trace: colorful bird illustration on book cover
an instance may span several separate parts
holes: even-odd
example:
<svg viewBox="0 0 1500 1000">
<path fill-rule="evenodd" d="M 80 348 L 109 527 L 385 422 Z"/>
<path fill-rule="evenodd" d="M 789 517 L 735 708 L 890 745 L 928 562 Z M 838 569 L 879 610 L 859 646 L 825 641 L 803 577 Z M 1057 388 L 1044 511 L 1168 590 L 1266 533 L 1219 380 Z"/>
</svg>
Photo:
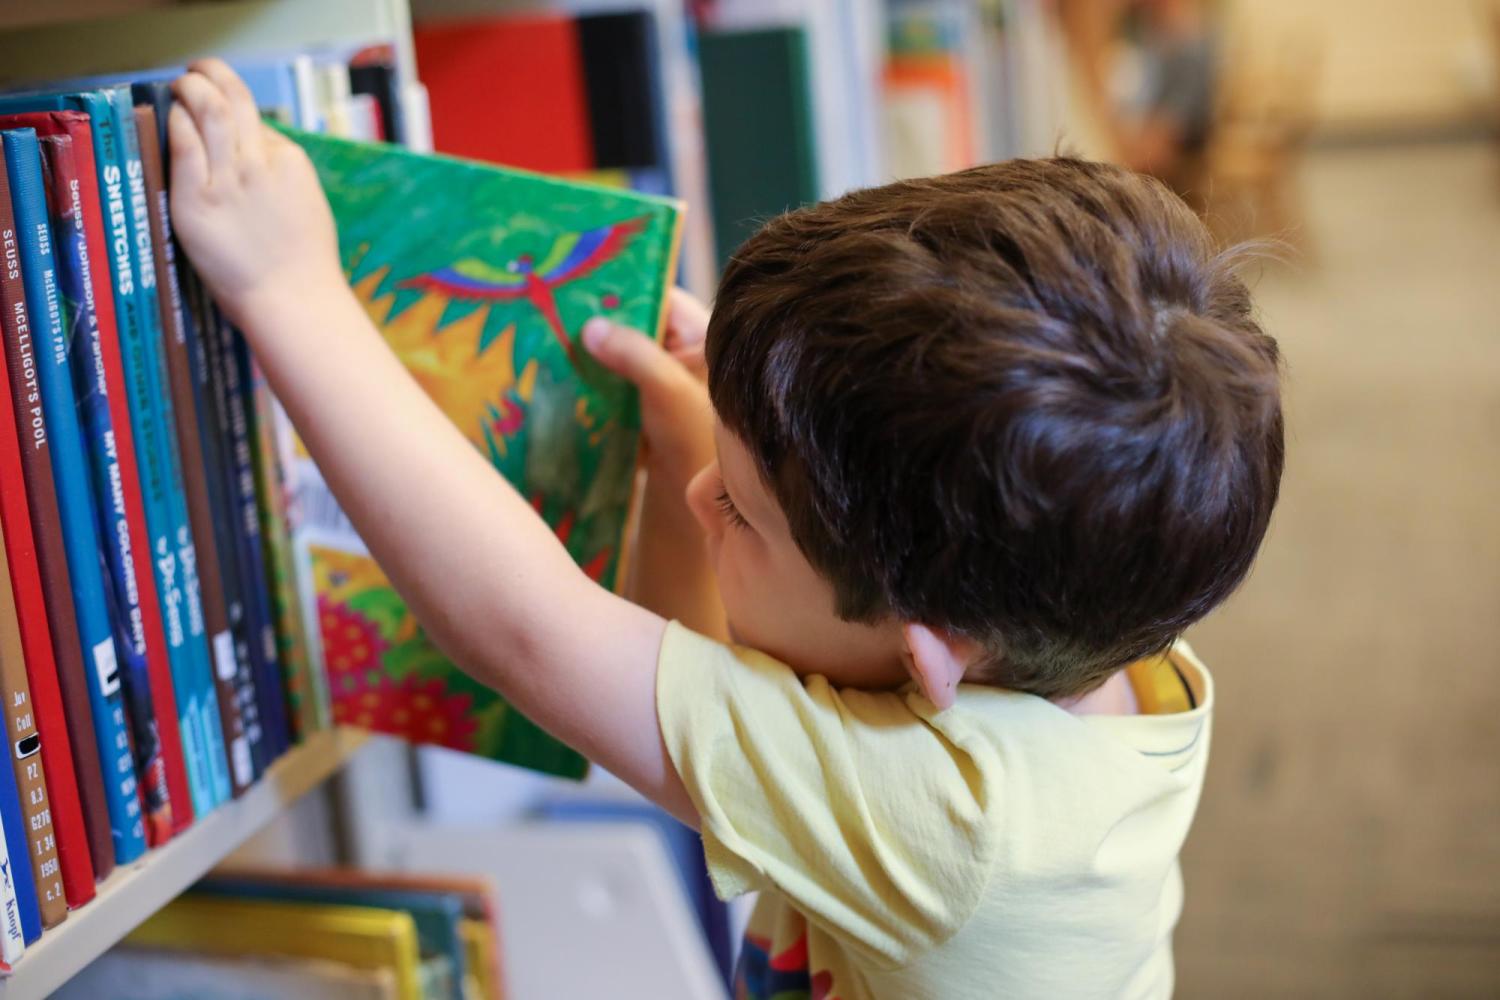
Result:
<svg viewBox="0 0 1500 1000">
<path fill-rule="evenodd" d="M 596 314 L 648 332 L 658 328 L 674 265 L 680 208 L 672 201 L 475 163 L 293 132 L 318 170 L 339 228 L 341 254 L 356 297 L 410 373 L 468 439 L 533 505 L 588 575 L 611 589 L 618 584 L 639 448 L 640 414 L 635 391 L 575 346 L 577 331 Z M 493 692 L 471 681 L 437 652 L 356 538 L 340 542 L 337 528 L 304 523 L 294 532 L 307 621 L 314 622 L 337 719 L 562 774 L 581 774 L 583 761 L 511 711 Z M 320 480 L 305 453 L 294 449 L 288 491 L 316 490 Z"/>
<path fill-rule="evenodd" d="M 499 269 L 479 258 L 465 258 L 450 266 L 405 280 L 400 286 L 410 288 L 425 288 L 456 299 L 477 301 L 523 298 L 542 314 L 560 343 L 571 356 L 574 349 L 571 333 L 565 329 L 556 304 L 556 288 L 589 276 L 603 264 L 615 258 L 644 227 L 648 219 L 636 217 L 577 233 L 566 233 L 557 237 L 547 254 L 538 264 L 530 254 L 522 254 Z"/>
</svg>

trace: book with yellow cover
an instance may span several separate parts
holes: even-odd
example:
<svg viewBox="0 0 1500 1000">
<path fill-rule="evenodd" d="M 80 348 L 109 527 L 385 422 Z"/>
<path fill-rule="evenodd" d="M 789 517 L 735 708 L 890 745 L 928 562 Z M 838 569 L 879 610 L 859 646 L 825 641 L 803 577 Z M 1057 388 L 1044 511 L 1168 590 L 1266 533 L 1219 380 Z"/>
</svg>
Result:
<svg viewBox="0 0 1500 1000">
<path fill-rule="evenodd" d="M 499 975 L 498 951 L 494 927 L 482 921 L 473 919 L 465 919 L 460 922 L 459 931 L 465 947 L 467 976 L 466 987 L 474 996 L 487 1000 L 503 1000 L 503 990 Z"/>
<path fill-rule="evenodd" d="M 355 868 L 306 868 L 288 869 L 250 865 L 234 865 L 217 870 L 204 884 L 210 886 L 216 881 L 256 881 L 269 885 L 317 889 L 335 889 L 370 892 L 384 891 L 451 895 L 461 902 L 464 919 L 458 923 L 464 953 L 463 970 L 465 980 L 476 981 L 481 997 L 496 998 L 505 996 L 505 984 L 499 912 L 492 885 L 481 876 L 452 874 L 442 875 L 401 871 L 383 871 Z"/>
<path fill-rule="evenodd" d="M 225 956 L 249 956 L 318 959 L 367 970 L 389 970 L 395 980 L 398 1000 L 421 1000 L 423 993 L 417 930 L 409 913 L 356 907 L 249 900 L 224 900 L 187 895 L 173 901 L 134 930 L 125 941 L 134 946 Z"/>
</svg>

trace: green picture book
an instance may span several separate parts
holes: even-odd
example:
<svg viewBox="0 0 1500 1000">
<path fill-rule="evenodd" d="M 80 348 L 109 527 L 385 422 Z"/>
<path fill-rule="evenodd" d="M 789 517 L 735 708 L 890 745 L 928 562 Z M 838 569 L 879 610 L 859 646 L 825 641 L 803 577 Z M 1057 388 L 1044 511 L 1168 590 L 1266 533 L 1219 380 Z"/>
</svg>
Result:
<svg viewBox="0 0 1500 1000">
<path fill-rule="evenodd" d="M 598 314 L 645 331 L 659 332 L 676 259 L 681 213 L 677 202 L 466 161 L 299 132 L 288 132 L 312 157 L 337 221 L 342 260 L 355 293 L 407 369 L 462 432 L 533 505 L 589 576 L 614 589 L 623 579 L 622 557 L 639 449 L 639 408 L 634 389 L 599 366 L 578 342 L 581 326 Z M 289 500 L 290 544 L 311 657 L 325 668 L 332 720 L 564 775 L 581 776 L 586 763 L 510 708 L 498 695 L 464 675 L 438 652 L 360 541 L 287 423 L 280 420 L 278 444 Z"/>
</svg>

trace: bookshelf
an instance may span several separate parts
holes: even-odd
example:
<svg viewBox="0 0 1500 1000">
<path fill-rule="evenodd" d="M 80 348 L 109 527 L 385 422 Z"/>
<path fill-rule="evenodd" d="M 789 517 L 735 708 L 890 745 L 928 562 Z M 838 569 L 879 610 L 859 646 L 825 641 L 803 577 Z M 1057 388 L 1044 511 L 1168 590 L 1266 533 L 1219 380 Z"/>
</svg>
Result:
<svg viewBox="0 0 1500 1000">
<path fill-rule="evenodd" d="M 109 0 L 47 5 L 0 0 L 0 86 L 182 64 L 201 55 L 274 56 L 288 52 L 347 51 L 370 45 L 390 45 L 400 80 L 415 80 L 408 0 Z M 383 769 L 392 748 L 380 746 L 355 730 L 320 730 L 279 758 L 241 798 L 224 804 L 166 844 L 119 868 L 97 886 L 96 897 L 42 935 L 0 980 L 0 1000 L 33 1000 L 48 996 L 258 833 L 289 812 L 295 802 L 347 769 L 358 773 L 361 766 Z"/>
<path fill-rule="evenodd" d="M 47 931 L 37 943 L 29 947 L 10 976 L 0 980 L 0 1000 L 31 1000 L 47 996 L 189 886 L 300 798 L 336 773 L 363 745 L 367 738 L 356 730 L 321 731 L 279 759 L 243 797 L 222 806 L 165 845 L 149 852 L 139 861 L 120 868 L 99 884 L 96 899 L 69 914 L 67 921 Z"/>
<path fill-rule="evenodd" d="M 256 55 L 384 43 L 394 46 L 398 71 L 407 80 L 415 79 L 409 6 L 405 0 L 225 0 L 219 2 L 156 3 L 92 18 L 40 24 L 20 22 L 5 6 L 0 6 L 0 82 L 70 78 L 175 64 L 206 55 Z"/>
</svg>

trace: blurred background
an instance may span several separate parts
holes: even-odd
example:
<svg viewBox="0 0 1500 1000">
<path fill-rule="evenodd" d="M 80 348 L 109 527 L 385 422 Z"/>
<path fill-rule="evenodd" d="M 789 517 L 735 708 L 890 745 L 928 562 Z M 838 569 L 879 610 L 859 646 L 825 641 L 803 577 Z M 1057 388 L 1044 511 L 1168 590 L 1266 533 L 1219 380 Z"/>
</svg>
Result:
<svg viewBox="0 0 1500 1000">
<path fill-rule="evenodd" d="M 1219 703 L 1207 790 L 1184 856 L 1188 900 L 1176 938 L 1181 997 L 1500 997 L 1500 254 L 1500 3 L 1478 0 L 563 0 L 551 4 L 466 0 L 5 4 L 6 54 L 35 61 L 39 37 L 93 38 L 55 76 L 163 63 L 180 50 L 256 52 L 288 37 L 332 51 L 383 45 L 403 99 L 395 129 L 412 145 L 677 195 L 691 208 L 681 281 L 709 299 L 720 263 L 761 220 L 790 207 L 889 179 L 955 170 L 977 162 L 1063 151 L 1122 162 L 1170 183 L 1225 241 L 1266 240 L 1272 249 L 1248 271 L 1267 328 L 1285 349 L 1289 457 L 1282 500 L 1260 562 L 1244 589 L 1189 636 L 1216 674 Z M 708 898 L 695 840 L 601 774 L 576 787 L 444 752 L 381 742 L 248 846 L 245 857 L 295 864 L 341 861 L 375 866 L 472 868 L 495 876 L 504 917 L 507 967 L 515 997 L 578 996 L 606 981 L 616 997 L 713 996 L 733 949 L 735 917 Z"/>
</svg>

